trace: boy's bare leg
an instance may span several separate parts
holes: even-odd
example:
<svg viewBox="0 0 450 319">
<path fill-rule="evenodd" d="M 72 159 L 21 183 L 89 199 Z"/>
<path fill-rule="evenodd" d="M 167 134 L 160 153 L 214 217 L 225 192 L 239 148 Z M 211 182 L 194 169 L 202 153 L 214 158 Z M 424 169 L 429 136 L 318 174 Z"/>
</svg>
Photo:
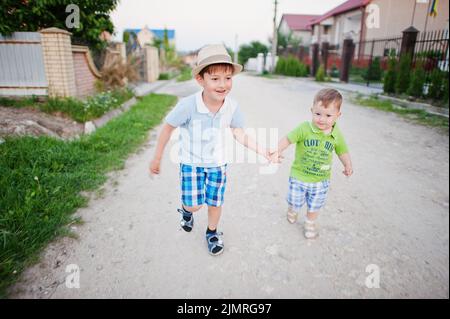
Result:
<svg viewBox="0 0 450 319">
<path fill-rule="evenodd" d="M 208 206 L 208 228 L 211 230 L 216 230 L 218 224 L 220 219 L 222 208 L 223 207 L 220 207 Z"/>
<path fill-rule="evenodd" d="M 202 205 L 196 206 L 184 206 L 183 204 L 183 208 L 187 211 L 193 213 L 201 209 L 202 207 Z"/>
<path fill-rule="evenodd" d="M 315 221 L 317 219 L 318 213 L 319 212 L 309 212 L 308 210 L 307 215 L 307 219 L 311 221 Z"/>
</svg>

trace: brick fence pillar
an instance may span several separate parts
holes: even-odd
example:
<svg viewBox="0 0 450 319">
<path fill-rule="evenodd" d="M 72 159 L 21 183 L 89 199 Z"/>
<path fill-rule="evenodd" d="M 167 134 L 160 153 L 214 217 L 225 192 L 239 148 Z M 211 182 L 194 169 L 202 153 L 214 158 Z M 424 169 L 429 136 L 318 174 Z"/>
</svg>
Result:
<svg viewBox="0 0 450 319">
<path fill-rule="evenodd" d="M 341 59 L 340 80 L 340 81 L 344 82 L 348 82 L 349 80 L 349 74 L 354 54 L 355 46 L 355 45 L 352 39 L 345 39 L 343 45 L 342 55 Z"/>
<path fill-rule="evenodd" d="M 145 51 L 145 57 L 146 73 L 145 71 L 146 76 L 145 81 L 148 82 L 155 82 L 159 77 L 160 72 L 159 71 L 159 64 L 158 49 L 153 47 L 146 46 L 144 49 Z"/>
<path fill-rule="evenodd" d="M 42 42 L 46 77 L 48 82 L 48 95 L 51 97 L 63 97 L 76 96 L 75 76 L 71 42 L 71 33 L 62 29 L 54 28 L 48 28 L 40 31 Z"/>
<path fill-rule="evenodd" d="M 324 67 L 325 73 L 328 74 L 328 68 L 329 50 L 329 46 L 330 46 L 328 42 L 323 42 L 321 46 L 321 50 L 322 64 Z"/>
<path fill-rule="evenodd" d="M 401 50 L 400 55 L 410 54 L 412 58 L 413 57 L 417 38 L 417 36 L 419 32 L 417 29 L 412 26 L 403 31 L 403 34 L 401 46 Z"/>
<path fill-rule="evenodd" d="M 312 56 L 311 75 L 314 76 L 315 76 L 319 67 L 320 62 L 319 59 L 319 45 L 318 43 L 314 43 L 312 46 Z"/>
</svg>

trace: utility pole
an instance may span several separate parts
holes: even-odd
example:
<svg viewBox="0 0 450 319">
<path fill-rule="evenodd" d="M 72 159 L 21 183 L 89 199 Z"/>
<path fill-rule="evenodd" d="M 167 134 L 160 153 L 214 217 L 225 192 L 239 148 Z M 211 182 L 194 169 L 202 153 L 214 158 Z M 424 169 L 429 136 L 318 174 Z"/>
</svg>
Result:
<svg viewBox="0 0 450 319">
<path fill-rule="evenodd" d="M 416 8 L 417 4 L 417 0 L 414 0 L 414 5 L 412 17 L 411 24 L 411 26 L 413 26 L 415 17 Z"/>
<path fill-rule="evenodd" d="M 278 2 L 279 1 L 275 0 L 275 5 L 273 23 L 273 30 L 272 49 L 272 74 L 275 70 L 275 59 L 277 52 L 277 27 L 276 22 L 277 10 L 277 6 Z"/>
</svg>

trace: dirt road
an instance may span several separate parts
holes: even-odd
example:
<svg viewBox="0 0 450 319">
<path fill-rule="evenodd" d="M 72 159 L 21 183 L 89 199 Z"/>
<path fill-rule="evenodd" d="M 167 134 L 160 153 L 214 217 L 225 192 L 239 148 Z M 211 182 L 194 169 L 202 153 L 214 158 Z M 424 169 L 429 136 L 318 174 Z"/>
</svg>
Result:
<svg viewBox="0 0 450 319">
<path fill-rule="evenodd" d="M 167 152 L 162 165 L 162 174 L 153 180 L 148 177 L 147 168 L 154 149 L 155 132 L 151 133 L 150 142 L 129 158 L 125 169 L 112 174 L 102 193 L 92 197 L 88 207 L 77 211 L 86 223 L 73 229 L 80 239 L 61 239 L 49 246 L 40 263 L 26 271 L 11 297 L 19 298 L 320 298 L 449 298 L 449 137 L 436 130 L 408 122 L 395 114 L 353 105 L 345 96 L 340 125 L 349 145 L 354 164 L 354 175 L 348 179 L 343 174 L 339 161 L 335 158 L 330 192 L 326 207 L 320 215 L 321 235 L 316 241 L 307 241 L 301 233 L 303 220 L 293 225 L 287 223 L 285 198 L 290 164 L 294 153 L 293 146 L 287 151 L 285 161 L 275 174 L 262 174 L 265 165 L 258 163 L 240 163 L 230 164 L 224 210 L 220 230 L 224 232 L 225 252 L 217 257 L 208 256 L 204 235 L 206 224 L 206 208 L 196 215 L 195 228 L 190 234 L 179 229 L 179 192 L 177 164 L 170 161 Z M 309 106 L 320 85 L 307 80 L 285 79 L 267 79 L 243 74 L 235 78 L 232 94 L 240 103 L 248 128 L 278 128 L 279 138 L 300 122 L 310 118 Z M 198 89 L 193 81 L 167 86 L 159 91 L 184 96 Z M 67 266 L 72 264 L 79 269 L 80 288 L 68 288 L 66 284 Z"/>
</svg>

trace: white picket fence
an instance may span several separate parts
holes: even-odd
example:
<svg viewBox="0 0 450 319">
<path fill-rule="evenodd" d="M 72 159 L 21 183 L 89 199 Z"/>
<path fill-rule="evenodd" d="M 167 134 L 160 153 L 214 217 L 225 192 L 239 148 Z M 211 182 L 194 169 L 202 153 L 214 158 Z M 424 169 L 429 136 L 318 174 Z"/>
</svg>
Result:
<svg viewBox="0 0 450 319">
<path fill-rule="evenodd" d="M 265 71 L 271 72 L 272 70 L 272 57 L 271 53 L 268 53 L 265 58 L 263 53 L 259 53 L 256 58 L 250 58 L 245 65 L 245 70 L 248 71 L 257 72 L 255 73 L 262 74 L 264 70 Z M 275 59 L 275 67 L 278 60 L 278 56 L 276 56 Z"/>
</svg>

